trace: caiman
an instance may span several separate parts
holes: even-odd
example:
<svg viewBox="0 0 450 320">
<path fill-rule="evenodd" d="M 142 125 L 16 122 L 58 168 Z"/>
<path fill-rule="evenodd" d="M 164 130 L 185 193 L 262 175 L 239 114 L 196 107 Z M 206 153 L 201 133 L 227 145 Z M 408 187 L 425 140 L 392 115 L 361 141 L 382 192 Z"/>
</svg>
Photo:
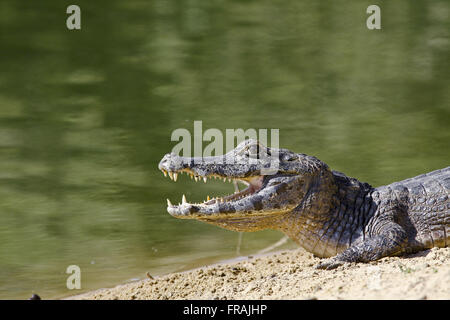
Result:
<svg viewBox="0 0 450 320">
<path fill-rule="evenodd" d="M 179 173 L 186 173 L 197 181 L 215 178 L 244 183 L 247 187 L 241 191 L 236 190 L 234 194 L 212 199 L 208 197 L 203 203 L 189 203 L 183 194 L 181 204 L 174 205 L 168 200 L 168 213 L 177 218 L 198 220 L 234 231 L 254 231 L 266 229 L 280 230 L 308 251 L 319 257 L 325 258 L 316 267 L 322 269 L 333 269 L 347 262 L 370 262 L 384 257 L 416 252 L 434 247 L 445 247 L 450 244 L 450 167 L 442 169 L 376 188 L 336 171 L 332 171 L 326 164 L 315 157 L 292 152 L 286 149 L 269 148 L 255 140 L 246 140 L 224 155 L 199 158 L 182 157 L 173 153 L 165 155 L 159 164 L 159 169 L 176 182 Z M 273 171 L 274 157 L 278 163 Z"/>
</svg>

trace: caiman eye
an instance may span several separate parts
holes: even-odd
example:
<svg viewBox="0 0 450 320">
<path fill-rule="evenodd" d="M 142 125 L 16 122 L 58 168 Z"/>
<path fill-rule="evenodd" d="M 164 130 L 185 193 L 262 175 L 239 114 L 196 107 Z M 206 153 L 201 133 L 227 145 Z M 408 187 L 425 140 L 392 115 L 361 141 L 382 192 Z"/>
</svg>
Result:
<svg viewBox="0 0 450 320">
<path fill-rule="evenodd" d="M 279 184 L 283 182 L 277 180 L 273 180 L 269 182 L 267 186 L 274 186 Z"/>
<path fill-rule="evenodd" d="M 287 161 L 296 161 L 298 160 L 298 156 L 295 154 L 286 154 L 288 155 L 284 155 L 284 159 L 282 160 Z"/>
</svg>

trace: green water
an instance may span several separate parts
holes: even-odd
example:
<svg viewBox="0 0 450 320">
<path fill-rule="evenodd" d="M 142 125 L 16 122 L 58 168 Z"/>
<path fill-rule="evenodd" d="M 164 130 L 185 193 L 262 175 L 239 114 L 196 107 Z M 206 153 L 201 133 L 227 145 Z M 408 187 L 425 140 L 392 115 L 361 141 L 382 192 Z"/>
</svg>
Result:
<svg viewBox="0 0 450 320">
<path fill-rule="evenodd" d="M 377 186 L 448 166 L 450 152 L 449 1 L 377 1 L 382 11 L 382 30 L 366 29 L 366 9 L 372 1 L 199 1 L 142 0 L 138 1 L 75 1 L 82 9 L 82 30 L 69 32 L 66 27 L 66 8 L 72 1 L 31 1 L 1 0 L 0 8 L 0 298 L 26 299 L 34 292 L 45 298 L 57 298 L 144 277 L 146 272 L 159 275 L 237 256 L 238 234 L 201 223 L 174 219 L 165 212 L 166 198 L 179 199 L 184 192 L 189 200 L 200 201 L 208 194 L 215 195 L 232 192 L 232 185 L 219 183 L 196 184 L 182 176 L 176 184 L 164 177 L 157 168 L 160 158 L 176 144 L 170 141 L 172 131 L 179 128 L 193 129 L 193 120 L 203 120 L 203 129 L 279 128 L 281 147 L 317 156 L 333 168 Z M 276 242 L 282 235 L 274 230 L 243 234 L 240 255 L 252 254 Z M 81 290 L 67 290 L 65 270 L 70 264 L 81 267 Z"/>
</svg>

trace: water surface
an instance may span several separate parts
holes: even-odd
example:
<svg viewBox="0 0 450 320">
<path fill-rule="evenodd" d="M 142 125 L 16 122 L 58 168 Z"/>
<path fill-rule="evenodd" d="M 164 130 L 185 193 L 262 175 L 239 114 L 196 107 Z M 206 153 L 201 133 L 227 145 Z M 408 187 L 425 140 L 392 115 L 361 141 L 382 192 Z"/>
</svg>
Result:
<svg viewBox="0 0 450 320">
<path fill-rule="evenodd" d="M 333 168 L 377 186 L 447 166 L 450 153 L 449 8 L 449 1 L 378 1 L 382 11 L 382 30 L 369 31 L 365 23 L 368 1 L 168 1 L 76 1 L 82 11 L 82 30 L 70 32 L 65 26 L 67 1 L 23 1 L 3 0 L 0 7 L 0 298 L 26 299 L 36 292 L 44 298 L 61 297 L 144 277 L 146 271 L 159 275 L 237 256 L 238 234 L 201 223 L 174 219 L 165 212 L 166 198 L 178 200 L 184 192 L 189 200 L 201 201 L 208 192 L 211 196 L 231 192 L 233 185 L 220 183 L 196 184 L 184 176 L 175 184 L 157 170 L 158 161 L 175 145 L 170 140 L 171 132 L 178 128 L 193 129 L 193 120 L 203 120 L 203 129 L 252 128 L 279 128 L 281 147 L 319 157 Z M 252 254 L 276 242 L 283 236 L 275 230 L 243 234 L 240 255 Z M 82 270 L 82 290 L 69 291 L 66 287 L 66 267 L 77 264 Z"/>
</svg>

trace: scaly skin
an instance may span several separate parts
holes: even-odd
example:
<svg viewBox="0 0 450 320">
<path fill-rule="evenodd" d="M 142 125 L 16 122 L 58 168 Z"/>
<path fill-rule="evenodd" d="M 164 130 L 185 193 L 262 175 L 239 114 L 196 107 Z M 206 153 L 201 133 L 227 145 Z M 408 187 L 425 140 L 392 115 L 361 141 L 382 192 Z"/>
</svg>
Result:
<svg viewBox="0 0 450 320">
<path fill-rule="evenodd" d="M 183 203 L 175 206 L 168 201 L 168 213 L 177 218 L 194 219 L 237 231 L 254 231 L 266 229 L 280 230 L 308 251 L 319 257 L 327 258 L 316 267 L 323 269 L 332 269 L 346 262 L 370 262 L 384 257 L 414 252 L 433 247 L 445 247 L 450 244 L 450 167 L 428 173 L 409 179 L 376 188 L 335 171 L 331 171 L 326 164 L 314 157 L 294 153 L 288 150 L 268 148 L 253 140 L 246 140 L 224 156 L 197 158 L 180 157 L 174 154 L 165 154 L 159 165 L 159 169 L 176 181 L 179 172 L 184 172 L 197 179 L 216 177 L 243 182 L 248 185 L 247 189 L 221 199 L 211 199 L 199 204 L 188 203 L 183 195 Z M 280 159 L 276 170 L 268 171 L 272 159 Z"/>
</svg>

